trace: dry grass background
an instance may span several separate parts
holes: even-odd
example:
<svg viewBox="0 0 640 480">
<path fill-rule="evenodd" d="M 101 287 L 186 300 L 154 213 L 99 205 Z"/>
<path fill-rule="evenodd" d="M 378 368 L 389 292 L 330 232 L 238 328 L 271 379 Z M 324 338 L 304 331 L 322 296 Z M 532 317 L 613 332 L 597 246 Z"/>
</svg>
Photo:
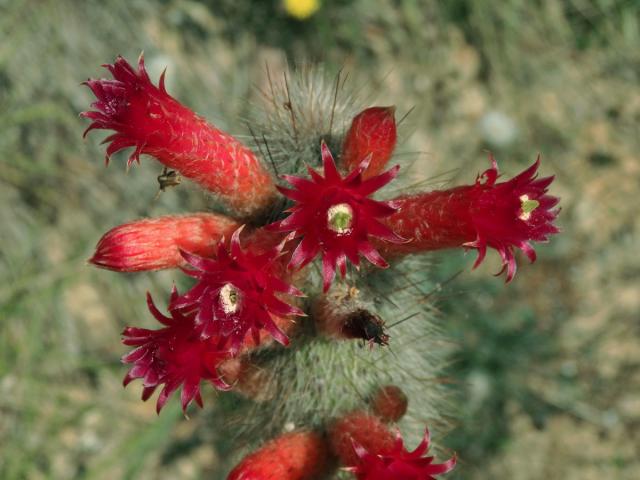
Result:
<svg viewBox="0 0 640 480">
<path fill-rule="evenodd" d="M 263 84 L 265 60 L 274 71 L 284 68 L 284 59 L 322 60 L 334 69 L 344 67 L 382 103 L 395 103 L 400 113 L 416 107 L 406 121 L 402 153 L 414 152 L 421 172 L 441 183 L 472 180 L 486 166 L 486 149 L 492 149 L 506 173 L 515 173 L 542 152 L 544 173 L 557 173 L 553 191 L 562 197 L 561 235 L 542 248 L 536 266 L 523 266 L 512 286 L 490 276 L 497 262 L 470 273 L 470 259 L 457 252 L 437 256 L 432 276 L 444 280 L 461 267 L 466 271 L 442 291 L 436 302 L 455 345 L 450 375 L 457 391 L 458 428 L 445 440 L 462 458 L 456 479 L 636 479 L 640 474 L 640 222 L 638 213 L 640 177 L 640 5 L 634 0 L 540 0 L 536 1 L 326 0 L 317 16 L 303 24 L 287 18 L 276 1 L 23 1 L 0 1 L 0 479 L 222 478 L 217 459 L 224 451 L 225 432 L 216 427 L 215 399 L 186 421 L 173 400 L 158 418 L 152 405 L 139 402 L 137 388 L 121 389 L 119 332 L 126 323 L 152 325 L 143 301 L 143 292 L 163 293 L 172 280 L 171 273 L 123 276 L 91 269 L 84 263 L 103 231 L 132 218 L 207 208 L 210 199 L 187 184 L 154 199 L 159 166 L 148 160 L 126 174 L 118 158 L 105 170 L 98 135 L 80 139 L 86 123 L 76 116 L 92 99 L 79 83 L 119 53 L 133 60 L 143 48 L 153 76 L 168 66 L 168 91 L 221 127 L 242 135 L 249 102 L 257 98 L 254 86 Z"/>
</svg>

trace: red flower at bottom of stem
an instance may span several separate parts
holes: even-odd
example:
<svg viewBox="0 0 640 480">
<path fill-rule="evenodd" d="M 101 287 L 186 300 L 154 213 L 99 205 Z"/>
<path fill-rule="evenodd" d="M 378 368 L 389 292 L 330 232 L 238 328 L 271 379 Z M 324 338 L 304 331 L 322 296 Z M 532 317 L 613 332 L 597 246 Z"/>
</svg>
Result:
<svg viewBox="0 0 640 480">
<path fill-rule="evenodd" d="M 352 445 L 360 461 L 355 465 L 346 469 L 355 474 L 358 480 L 433 480 L 435 475 L 440 475 L 450 472 L 456 465 L 456 456 L 441 464 L 433 464 L 434 456 L 423 456 L 429 450 L 430 436 L 427 428 L 423 439 L 414 451 L 410 452 L 405 449 L 402 437 L 398 430 L 393 448 L 387 451 L 379 452 L 369 451 L 354 439 Z"/>
</svg>

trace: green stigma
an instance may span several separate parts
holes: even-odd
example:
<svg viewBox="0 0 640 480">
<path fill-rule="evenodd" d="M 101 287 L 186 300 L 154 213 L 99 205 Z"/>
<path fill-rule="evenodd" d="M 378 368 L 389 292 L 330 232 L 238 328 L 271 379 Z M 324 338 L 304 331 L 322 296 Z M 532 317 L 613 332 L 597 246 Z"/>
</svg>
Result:
<svg viewBox="0 0 640 480">
<path fill-rule="evenodd" d="M 531 214 L 535 209 L 539 207 L 540 202 L 534 199 L 529 199 L 528 195 L 523 195 L 520 197 L 521 205 L 521 213 L 519 216 L 519 218 L 526 221 L 530 218 Z"/>
<path fill-rule="evenodd" d="M 219 295 L 220 304 L 224 312 L 227 314 L 235 313 L 239 307 L 239 292 L 232 284 L 228 283 L 221 288 Z"/>
<path fill-rule="evenodd" d="M 346 203 L 341 203 L 331 206 L 327 211 L 327 224 L 329 229 L 340 235 L 347 234 L 351 232 L 353 221 L 353 211 L 350 205 Z"/>
</svg>

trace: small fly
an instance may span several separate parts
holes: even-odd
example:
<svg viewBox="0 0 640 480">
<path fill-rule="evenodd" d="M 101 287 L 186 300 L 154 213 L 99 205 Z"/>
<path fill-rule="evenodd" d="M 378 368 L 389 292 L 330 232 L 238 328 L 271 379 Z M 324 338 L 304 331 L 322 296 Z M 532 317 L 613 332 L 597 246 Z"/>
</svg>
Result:
<svg viewBox="0 0 640 480">
<path fill-rule="evenodd" d="M 162 172 L 157 178 L 159 189 L 156 198 L 158 198 L 162 192 L 165 192 L 167 188 L 177 186 L 181 184 L 182 179 L 178 172 L 174 170 L 168 170 L 167 167 L 164 167 Z"/>
</svg>

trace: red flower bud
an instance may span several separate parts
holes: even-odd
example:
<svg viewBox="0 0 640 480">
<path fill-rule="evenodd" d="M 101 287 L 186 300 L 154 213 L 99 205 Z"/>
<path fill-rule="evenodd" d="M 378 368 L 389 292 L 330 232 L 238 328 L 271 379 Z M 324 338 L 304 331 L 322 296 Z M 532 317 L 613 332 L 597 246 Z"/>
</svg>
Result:
<svg viewBox="0 0 640 480">
<path fill-rule="evenodd" d="M 241 215 L 247 216 L 264 208 L 275 195 L 275 186 L 271 176 L 252 152 L 232 136 L 214 127 L 169 95 L 164 87 L 164 72 L 158 86 L 153 85 L 145 69 L 143 57 L 139 59 L 137 71 L 120 55 L 113 64 L 104 65 L 113 76 L 113 80 L 89 80 L 85 83 L 98 99 L 91 105 L 95 110 L 83 112 L 82 116 L 93 120 L 84 135 L 93 129 L 106 129 L 116 131 L 104 141 L 109 144 L 106 153 L 106 161 L 113 153 L 128 147 L 136 147 L 128 160 L 129 166 L 134 160 L 139 162 L 139 154 L 149 154 L 168 167 L 179 171 L 183 176 L 192 180 L 217 195 Z"/>
<path fill-rule="evenodd" d="M 533 263 L 536 257 L 531 241 L 542 242 L 547 241 L 549 236 L 559 231 L 553 223 L 560 210 L 554 208 L 560 199 L 546 194 L 554 177 L 536 178 L 540 161 L 539 157 L 533 165 L 510 180 L 497 183 L 498 169 L 495 160 L 491 157 L 492 166 L 478 177 L 474 185 L 456 187 L 451 189 L 401 197 L 390 202 L 398 211 L 385 219 L 385 224 L 397 234 L 410 239 L 407 243 L 395 245 L 380 244 L 379 248 L 385 253 L 411 253 L 455 247 L 474 248 L 478 250 L 478 255 L 474 268 L 483 261 L 488 247 L 494 248 L 501 256 L 503 268 L 507 273 L 506 280 L 511 281 L 516 271 L 515 249 L 521 249 Z"/>
<path fill-rule="evenodd" d="M 396 144 L 397 138 L 395 116 L 395 106 L 389 107 L 372 107 L 364 110 L 354 118 L 345 138 L 341 158 L 342 165 L 349 171 L 354 169 L 370 154 L 371 160 L 369 166 L 363 173 L 364 179 L 377 175 L 382 171 L 390 159 Z"/>
<path fill-rule="evenodd" d="M 354 441 L 363 446 L 369 451 L 373 451 L 377 452 L 391 450 L 394 444 L 395 436 L 382 421 L 379 417 L 363 412 L 357 411 L 348 414 L 336 421 L 329 429 L 329 439 L 332 450 L 339 458 L 344 466 L 352 466 L 358 463 L 358 456 L 353 446 Z"/>
<path fill-rule="evenodd" d="M 371 407 L 374 413 L 386 421 L 398 421 L 405 415 L 408 405 L 408 399 L 404 392 L 398 387 L 394 385 L 388 385 L 379 389 L 375 394 L 372 400 Z"/>
<path fill-rule="evenodd" d="M 329 453 L 325 440 L 318 434 L 311 432 L 296 432 L 283 435 L 266 443 L 263 447 L 247 456 L 238 464 L 228 476 L 226 480 L 315 480 L 320 479 L 330 463 Z"/>
<path fill-rule="evenodd" d="M 239 225 L 231 219 L 222 215 L 202 213 L 182 216 L 165 216 L 152 219 L 145 219 L 121 225 L 110 230 L 98 242 L 95 253 L 89 262 L 99 267 L 122 272 L 133 272 L 174 268 L 186 263 L 179 251 L 184 250 L 203 256 L 213 255 L 221 238 L 230 235 Z"/>
</svg>

